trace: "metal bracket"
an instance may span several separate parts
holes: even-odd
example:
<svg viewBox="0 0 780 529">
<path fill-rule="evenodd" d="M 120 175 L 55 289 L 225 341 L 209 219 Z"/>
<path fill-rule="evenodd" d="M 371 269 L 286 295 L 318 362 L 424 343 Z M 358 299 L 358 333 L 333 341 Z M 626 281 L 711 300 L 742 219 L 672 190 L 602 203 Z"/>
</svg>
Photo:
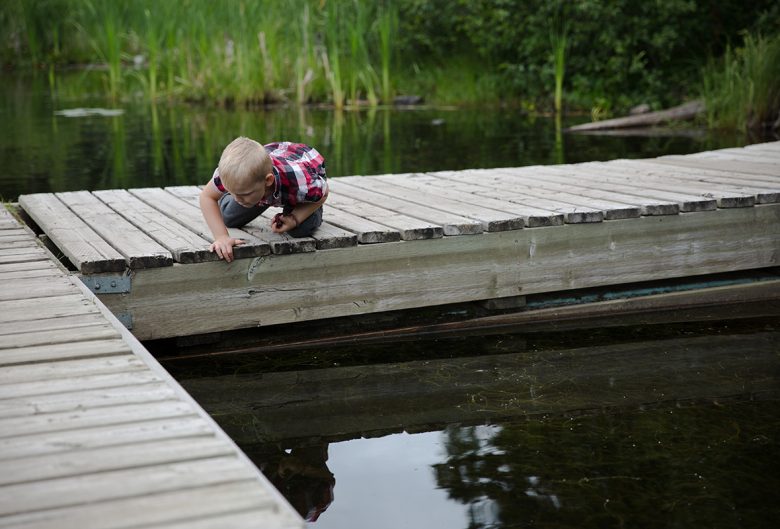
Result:
<svg viewBox="0 0 780 529">
<path fill-rule="evenodd" d="M 131 275 L 126 274 L 121 275 L 79 276 L 82 282 L 95 294 L 108 294 L 129 293 L 131 288 Z"/>
<path fill-rule="evenodd" d="M 132 314 L 128 312 L 119 313 L 115 314 L 115 316 L 128 330 L 132 330 L 133 326 Z"/>
</svg>

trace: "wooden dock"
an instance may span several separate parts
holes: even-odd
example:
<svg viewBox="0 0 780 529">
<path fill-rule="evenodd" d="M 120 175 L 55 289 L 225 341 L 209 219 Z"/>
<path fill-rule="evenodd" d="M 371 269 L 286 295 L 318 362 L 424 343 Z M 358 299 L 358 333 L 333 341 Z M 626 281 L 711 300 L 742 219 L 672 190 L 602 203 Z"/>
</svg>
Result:
<svg viewBox="0 0 780 529">
<path fill-rule="evenodd" d="M 166 527 L 170 528 L 303 528 L 304 522 L 237 446 L 80 281 L 59 267 L 52 255 L 41 246 L 33 233 L 15 220 L 4 208 L 0 208 L 0 377 L 0 527 L 74 529 Z"/>
<path fill-rule="evenodd" d="M 777 266 L 780 262 L 780 142 L 680 156 L 566 165 L 333 178 L 324 223 L 310 239 L 273 234 L 268 226 L 271 213 L 231 233 L 248 241 L 229 265 L 207 251 L 211 236 L 197 205 L 198 186 L 23 195 L 19 200 L 21 207 L 54 246 L 77 268 L 83 281 L 139 339 L 154 339 L 358 314 L 498 298 L 509 300 L 531 294 Z"/>
</svg>

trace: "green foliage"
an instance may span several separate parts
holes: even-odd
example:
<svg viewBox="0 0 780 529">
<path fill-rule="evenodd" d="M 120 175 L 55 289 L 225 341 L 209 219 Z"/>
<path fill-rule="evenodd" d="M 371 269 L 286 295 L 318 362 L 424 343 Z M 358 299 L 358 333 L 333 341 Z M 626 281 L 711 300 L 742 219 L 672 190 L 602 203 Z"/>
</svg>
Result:
<svg viewBox="0 0 780 529">
<path fill-rule="evenodd" d="M 566 93 L 566 104 L 604 115 L 644 102 L 660 108 L 697 95 L 700 66 L 711 56 L 720 57 L 730 45 L 740 45 L 745 31 L 771 36 L 780 33 L 780 6 L 771 0 L 757 0 L 746 5 L 742 0 L 656 0 L 652 2 L 583 0 L 388 0 L 373 2 L 354 0 L 289 0 L 285 2 L 238 0 L 168 0 L 4 0 L 0 12 L 0 58 L 7 67 L 49 66 L 54 87 L 59 65 L 98 63 L 104 70 L 104 90 L 116 100 L 140 90 L 151 99 L 169 98 L 202 101 L 219 104 L 258 104 L 283 101 L 328 102 L 340 107 L 365 101 L 390 103 L 396 92 L 419 94 L 436 103 L 516 102 L 529 109 L 548 109 Z"/>
<path fill-rule="evenodd" d="M 764 128 L 780 116 L 780 34 L 770 38 L 747 36 L 741 48 L 728 48 L 722 59 L 711 61 L 703 71 L 702 92 L 706 103 L 708 124 L 712 127 L 742 130 Z"/>
<path fill-rule="evenodd" d="M 592 108 L 603 114 L 644 102 L 659 107 L 678 103 L 697 89 L 699 67 L 709 55 L 720 55 L 731 40 L 738 39 L 741 31 L 761 28 L 777 30 L 778 9 L 773 1 L 759 0 L 748 5 L 736 0 L 697 2 L 690 0 L 657 0 L 653 2 L 573 0 L 565 3 L 563 23 L 568 24 L 565 89 L 569 103 L 579 107 Z M 477 57 L 484 71 L 501 74 L 500 86 L 504 98 L 532 101 L 550 108 L 555 84 L 556 66 L 550 43 L 550 21 L 555 19 L 560 3 L 540 0 L 401 0 L 403 16 L 400 34 L 404 36 L 405 56 L 433 58 L 414 61 L 418 70 L 448 58 L 442 50 L 452 50 L 452 54 L 471 54 Z"/>
</svg>

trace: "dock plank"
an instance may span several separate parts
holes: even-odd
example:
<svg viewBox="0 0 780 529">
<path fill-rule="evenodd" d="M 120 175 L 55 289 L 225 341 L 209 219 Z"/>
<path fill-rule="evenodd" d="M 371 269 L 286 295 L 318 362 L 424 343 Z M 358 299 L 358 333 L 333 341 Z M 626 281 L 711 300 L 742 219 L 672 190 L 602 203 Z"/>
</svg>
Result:
<svg viewBox="0 0 780 529">
<path fill-rule="evenodd" d="M 716 195 L 723 192 L 741 192 L 755 195 L 757 204 L 770 203 L 777 203 L 780 190 L 780 178 L 775 182 L 765 179 L 759 179 L 752 175 L 707 169 L 702 169 L 680 166 L 671 166 L 667 164 L 659 164 L 652 160 L 616 160 L 609 163 L 637 171 L 663 179 L 669 179 L 671 174 L 677 179 L 686 183 L 695 182 Z"/>
<path fill-rule="evenodd" d="M 483 206 L 469 201 L 469 197 L 461 193 L 448 191 L 441 192 L 437 189 L 413 183 L 408 181 L 409 174 L 394 174 L 363 177 L 341 177 L 348 183 L 353 183 L 358 179 L 373 190 L 412 203 L 453 214 L 474 219 L 482 223 L 484 231 L 491 232 L 521 229 L 526 225 L 526 217 Z M 563 224 L 563 219 L 550 212 L 549 216 L 539 222 L 548 222 L 544 225 Z"/>
<path fill-rule="evenodd" d="M 88 191 L 75 191 L 58 193 L 54 194 L 108 243 L 122 254 L 131 269 L 137 269 L 164 266 L 171 266 L 173 262 L 170 252 L 113 210 Z"/>
<path fill-rule="evenodd" d="M 129 469 L 136 467 L 177 463 L 183 460 L 195 460 L 206 458 L 230 456 L 233 448 L 211 435 L 209 436 L 181 439 L 158 440 L 127 445 L 96 448 L 86 451 L 73 451 L 66 459 L 58 454 L 22 458 L 7 462 L 3 465 L 7 471 L 0 475 L 0 487 L 27 482 L 57 479 L 96 473 Z"/>
<path fill-rule="evenodd" d="M 188 264 L 220 259 L 217 255 L 209 250 L 210 242 L 139 199 L 126 190 L 93 191 L 94 195 L 170 252 L 176 262 Z"/>
<path fill-rule="evenodd" d="M 129 192 L 147 204 L 178 222 L 183 226 L 211 243 L 214 239 L 201 213 L 200 209 L 162 189 L 154 188 L 140 188 L 129 190 Z M 269 243 L 260 239 L 245 231 L 229 227 L 228 231 L 232 237 L 244 240 L 245 244 L 234 247 L 234 258 L 260 257 L 272 253 Z"/>
<path fill-rule="evenodd" d="M 44 333 L 48 331 L 60 329 L 77 329 L 94 325 L 102 325 L 104 320 L 97 311 L 79 314 L 49 318 L 33 318 L 23 321 L 19 321 L 6 323 L 0 320 L 0 336 L 27 334 Z"/>
<path fill-rule="evenodd" d="M 601 210 L 604 220 L 616 220 L 640 217 L 640 210 L 638 206 L 622 203 L 618 201 L 593 198 L 572 192 L 571 187 L 553 182 L 541 180 L 529 175 L 516 173 L 511 175 L 505 174 L 505 169 L 483 169 L 467 171 L 443 171 L 428 173 L 436 177 L 473 185 L 476 178 L 483 187 L 498 187 L 507 200 L 534 200 L 538 198 L 554 200 L 561 204 L 568 204 L 571 210 L 576 211 L 582 208 Z M 522 192 L 515 191 L 522 188 Z"/>
<path fill-rule="evenodd" d="M 19 299 L 0 301 L 0 314 L 5 313 L 2 319 L 3 324 L 10 324 L 35 319 L 41 319 L 63 317 L 79 314 L 93 313 L 97 312 L 94 306 L 77 294 L 68 294 L 59 296 L 53 296 L 47 299 L 46 303 L 41 303 L 40 299 Z"/>
<path fill-rule="evenodd" d="M 254 476 L 247 466 L 232 457 L 217 457 L 198 461 L 176 463 L 150 467 L 112 471 L 81 476 L 47 480 L 45 488 L 36 482 L 12 485 L 4 487 L 4 494 L 0 496 L 0 516 L 16 514 L 32 511 L 80 505 L 88 505 L 92 503 L 144 495 L 151 495 L 183 489 L 252 479 Z"/>
<path fill-rule="evenodd" d="M 641 188 L 648 188 L 653 195 L 663 188 L 676 193 L 686 193 L 693 197 L 698 196 L 705 200 L 714 201 L 719 208 L 751 207 L 757 203 L 756 193 L 749 189 L 738 189 L 734 186 L 729 186 L 712 183 L 703 183 L 679 177 L 675 168 L 670 168 L 660 174 L 633 164 L 624 164 L 620 165 L 609 162 L 592 166 L 611 178 L 615 178 L 630 182 Z M 684 211 L 690 211 L 686 207 Z"/>
<path fill-rule="evenodd" d="M 342 229 L 355 233 L 359 244 L 371 244 L 396 242 L 401 240 L 401 234 L 397 229 L 384 225 L 343 210 L 324 205 L 324 210 L 323 215 L 327 215 L 330 223 Z"/>
<path fill-rule="evenodd" d="M 45 232 L 52 241 L 81 272 L 87 274 L 106 272 L 122 272 L 126 267 L 125 259 L 119 252 L 106 242 L 90 227 L 53 194 L 20 195 L 19 203 L 24 210 Z"/>
<path fill-rule="evenodd" d="M 31 277 L 29 275 L 25 276 L 19 273 L 12 274 L 4 274 L 0 273 L 0 281 L 4 282 L 3 287 L 0 291 L 0 301 L 6 301 L 24 299 L 30 299 L 65 295 L 70 293 L 74 293 L 74 288 L 68 277 L 63 277 L 61 273 L 54 275 L 50 273 L 42 276 L 38 274 Z"/>
<path fill-rule="evenodd" d="M 99 340 L 118 337 L 118 333 L 111 325 L 99 320 L 93 320 L 91 325 L 70 326 L 45 329 L 37 329 L 35 333 L 27 332 L 18 332 L 11 334 L 0 334 L 0 363 L 2 365 L 3 349 L 18 348 L 84 341 Z"/>
<path fill-rule="evenodd" d="M 316 249 L 330 249 L 354 246 L 358 243 L 356 234 L 335 226 L 324 220 L 321 226 L 312 233 L 311 237 L 303 238 L 297 238 L 284 234 L 277 234 L 271 231 L 268 227 L 276 212 L 270 207 L 256 220 L 247 225 L 249 231 L 258 237 L 269 242 L 272 246 L 273 253 L 284 254 L 314 251 L 310 241 L 314 240 Z M 199 186 L 168 186 L 165 190 L 199 207 L 198 197 L 201 189 Z"/>
<path fill-rule="evenodd" d="M 524 216 L 529 227 L 535 227 L 534 217 L 547 217 L 551 214 L 562 215 L 564 222 L 572 224 L 599 222 L 604 221 L 604 214 L 600 209 L 584 206 L 572 208 L 571 204 L 562 203 L 549 198 L 534 198 L 517 193 L 508 196 L 504 194 L 502 189 L 497 189 L 474 184 L 480 175 L 469 171 L 464 171 L 463 177 L 467 179 L 472 178 L 472 183 L 453 181 L 448 181 L 434 175 L 424 174 L 414 174 L 412 179 L 434 189 L 444 190 L 449 189 L 474 196 L 473 201 L 480 203 L 488 202 L 494 204 L 502 200 L 506 205 L 503 210 Z"/>
<path fill-rule="evenodd" d="M 658 179 L 647 177 L 640 171 L 629 171 L 625 168 L 603 163 L 585 163 L 578 166 L 578 172 L 584 180 L 598 184 L 602 184 L 618 191 L 663 200 L 677 201 L 681 212 L 709 211 L 721 207 L 752 207 L 755 203 L 755 197 L 751 194 L 732 191 L 718 197 L 714 198 L 711 190 L 706 191 L 692 184 L 686 184 L 672 178 Z"/>
<path fill-rule="evenodd" d="M 401 211 L 410 216 L 434 224 L 440 224 L 444 235 L 453 236 L 468 234 L 478 234 L 483 232 L 482 223 L 473 219 L 437 210 L 433 210 L 429 207 L 407 202 L 399 199 L 358 186 L 356 181 L 348 181 L 342 178 L 336 178 L 329 181 L 331 192 L 374 205 L 383 205 L 396 211 Z"/>
<path fill-rule="evenodd" d="M 536 166 L 532 168 L 534 176 L 542 180 L 555 182 L 568 186 L 573 192 L 597 199 L 615 199 L 640 208 L 641 216 L 658 216 L 675 215 L 679 213 L 680 207 L 678 201 L 668 200 L 661 200 L 613 189 L 609 184 L 601 184 L 580 178 L 578 171 L 571 166 Z M 508 174 L 527 172 L 532 169 L 508 170 Z"/>
<path fill-rule="evenodd" d="M 171 400 L 176 397 L 175 391 L 161 380 L 155 383 L 149 383 L 73 391 L 65 393 L 27 396 L 8 399 L 0 399 L 0 418 L 9 418 L 53 413 L 72 412 L 81 409 L 104 407 L 111 407 L 123 404 L 153 403 L 158 401 Z"/>
<path fill-rule="evenodd" d="M 159 492 L 154 496 L 143 495 L 104 501 L 90 505 L 88 510 L 82 505 L 55 508 L 9 516 L 6 520 L 9 527 L 24 527 L 28 529 L 60 529 L 64 527 L 84 528 L 91 527 L 99 520 L 101 529 L 126 529 L 128 519 L 137 527 L 157 527 L 169 529 L 173 523 L 182 522 L 187 527 L 201 519 L 216 521 L 220 529 L 245 528 L 256 527 L 264 521 L 263 513 L 257 511 L 273 508 L 268 498 L 256 494 L 240 482 L 221 483 L 178 491 Z M 237 525 L 232 525 L 220 515 L 230 515 L 233 511 L 249 517 Z M 291 523 L 281 527 L 298 527 Z M 0 527 L 5 526 L 0 518 Z"/>
<path fill-rule="evenodd" d="M 328 203 L 331 207 L 369 219 L 395 229 L 399 232 L 401 240 L 414 240 L 438 238 L 443 237 L 443 228 L 439 225 L 413 218 L 393 210 L 360 201 L 345 195 L 335 193 L 329 197 Z"/>
<path fill-rule="evenodd" d="M 106 368 L 104 372 L 96 371 L 92 373 L 77 373 L 71 376 L 66 376 L 58 378 L 49 378 L 45 380 L 26 380 L 9 382 L 0 388 L 0 399 L 18 398 L 45 395 L 65 394 L 74 391 L 74 387 L 79 390 L 100 389 L 137 384 L 145 384 L 159 382 L 160 377 L 144 368 L 140 363 L 121 369 L 112 364 L 113 370 Z"/>
<path fill-rule="evenodd" d="M 88 450 L 96 448 L 183 437 L 195 437 L 213 435 L 213 430 L 209 423 L 195 415 L 164 420 L 153 420 L 136 422 L 120 425 L 111 425 L 91 428 L 87 430 L 70 430 L 58 432 L 55 436 L 46 433 L 0 439 L 0 460 L 13 460 L 24 457 L 32 457 L 51 454 L 61 454 L 76 450 Z M 50 397 L 67 396 L 67 394 L 54 394 Z"/>
<path fill-rule="evenodd" d="M 80 339 L 69 342 L 39 344 L 26 346 L 12 347 L 0 349 L 0 367 L 17 366 L 27 364 L 36 364 L 49 361 L 67 360 L 84 358 L 117 356 L 127 354 L 130 350 L 114 329 L 114 333 L 99 333 L 108 336 L 102 339 L 95 338 L 84 341 Z"/>
<path fill-rule="evenodd" d="M 780 166 L 768 163 L 720 160 L 710 160 L 676 155 L 674 156 L 664 156 L 654 159 L 654 162 L 668 165 L 707 169 L 726 170 L 749 174 L 765 175 L 776 177 L 780 176 Z"/>
</svg>

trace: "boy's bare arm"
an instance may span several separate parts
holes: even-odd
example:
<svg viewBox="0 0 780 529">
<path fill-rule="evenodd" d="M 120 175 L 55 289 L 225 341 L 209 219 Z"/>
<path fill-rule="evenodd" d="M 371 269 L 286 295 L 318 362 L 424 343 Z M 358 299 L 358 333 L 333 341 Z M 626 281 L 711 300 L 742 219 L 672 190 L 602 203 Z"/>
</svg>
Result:
<svg viewBox="0 0 780 529">
<path fill-rule="evenodd" d="M 233 259 L 233 246 L 244 244 L 243 240 L 230 237 L 223 220 L 218 201 L 222 194 L 214 185 L 212 180 L 200 192 L 199 201 L 201 210 L 205 220 L 211 231 L 215 241 L 210 245 L 210 251 L 216 252 L 219 257 L 230 263 Z"/>
</svg>

